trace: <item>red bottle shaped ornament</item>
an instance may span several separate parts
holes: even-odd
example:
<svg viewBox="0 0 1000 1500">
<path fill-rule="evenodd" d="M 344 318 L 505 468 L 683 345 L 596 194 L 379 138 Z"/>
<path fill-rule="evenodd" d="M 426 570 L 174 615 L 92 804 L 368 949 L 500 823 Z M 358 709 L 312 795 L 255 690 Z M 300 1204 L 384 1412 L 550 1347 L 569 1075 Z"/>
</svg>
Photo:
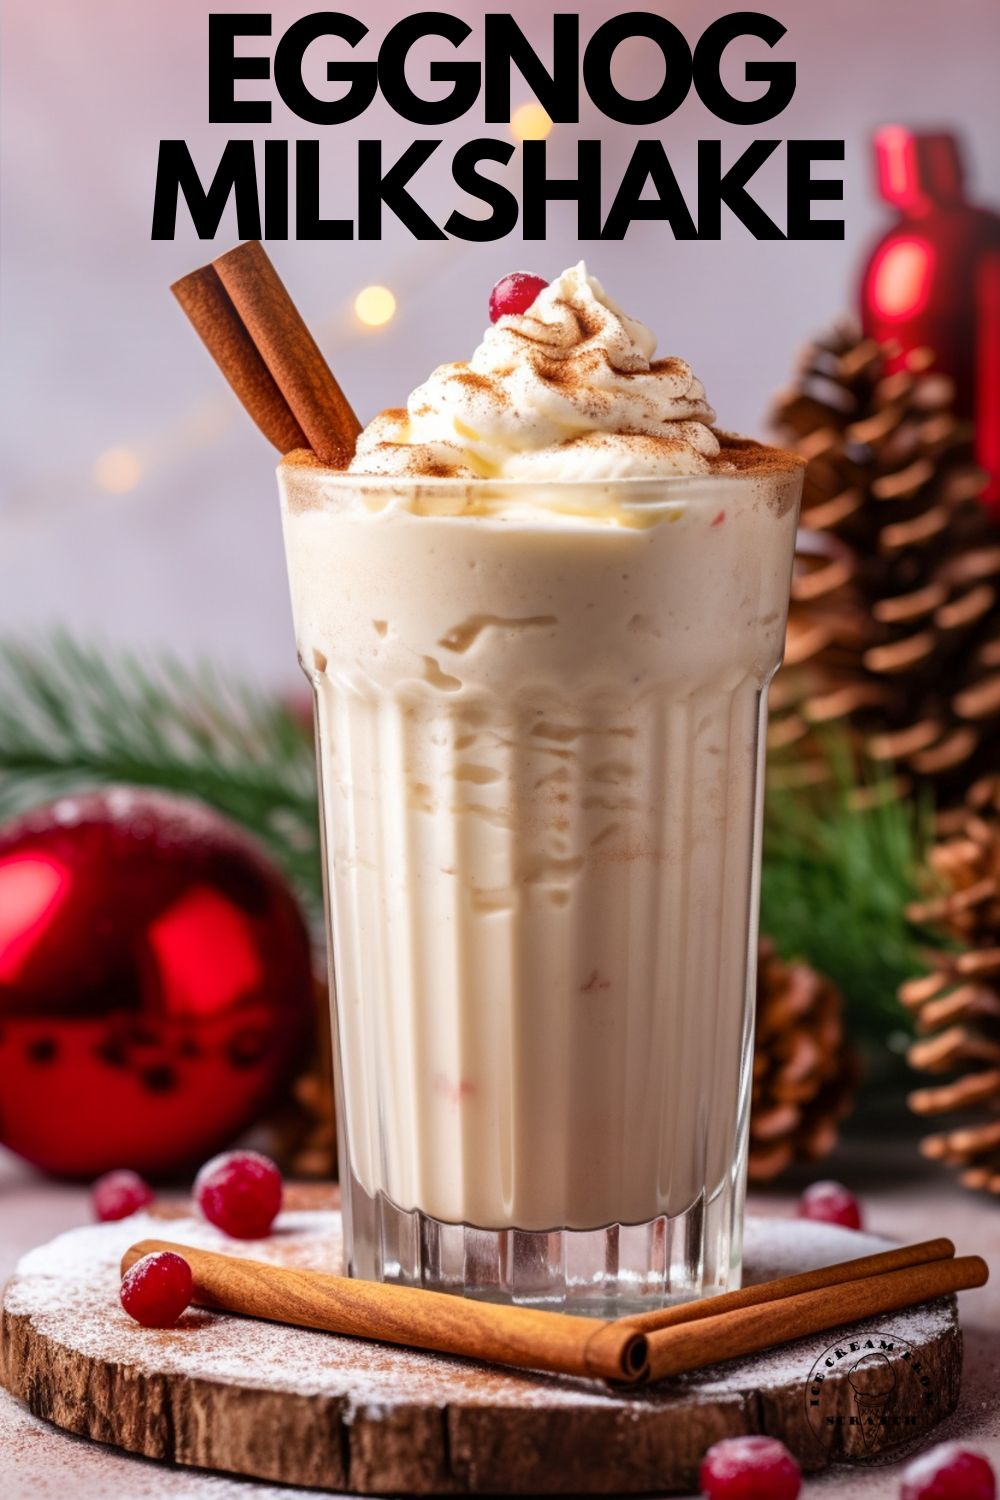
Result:
<svg viewBox="0 0 1000 1500">
<path fill-rule="evenodd" d="M 880 341 L 893 341 L 900 347 L 896 367 L 912 349 L 927 347 L 934 352 L 934 367 L 955 381 L 957 412 L 975 422 L 977 461 L 990 477 L 982 499 L 1000 517 L 1000 215 L 971 203 L 966 196 L 962 158 L 957 138 L 946 132 L 920 133 L 892 124 L 877 132 L 874 141 L 880 194 L 897 212 L 896 222 L 878 243 L 867 262 L 860 290 L 864 332 Z"/>
</svg>

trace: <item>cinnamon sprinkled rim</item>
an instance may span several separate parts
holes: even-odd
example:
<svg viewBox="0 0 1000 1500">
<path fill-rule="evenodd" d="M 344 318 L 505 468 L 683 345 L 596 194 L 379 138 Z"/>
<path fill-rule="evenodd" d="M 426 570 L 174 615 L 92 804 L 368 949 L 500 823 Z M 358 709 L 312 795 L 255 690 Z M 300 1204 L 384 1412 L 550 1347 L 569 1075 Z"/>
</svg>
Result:
<svg viewBox="0 0 1000 1500">
<path fill-rule="evenodd" d="M 335 468 L 322 462 L 311 449 L 296 449 L 284 455 L 279 466 L 310 470 L 325 477 L 337 486 L 393 487 L 431 489 L 440 488 L 446 492 L 458 489 L 524 489 L 553 487 L 603 489 L 610 486 L 635 488 L 729 482 L 789 478 L 804 471 L 807 460 L 796 452 L 722 432 L 715 432 L 722 446 L 719 458 L 704 471 L 692 474 L 669 473 L 618 477 L 580 477 L 571 479 L 494 476 L 465 477 L 456 475 L 364 473 Z"/>
</svg>

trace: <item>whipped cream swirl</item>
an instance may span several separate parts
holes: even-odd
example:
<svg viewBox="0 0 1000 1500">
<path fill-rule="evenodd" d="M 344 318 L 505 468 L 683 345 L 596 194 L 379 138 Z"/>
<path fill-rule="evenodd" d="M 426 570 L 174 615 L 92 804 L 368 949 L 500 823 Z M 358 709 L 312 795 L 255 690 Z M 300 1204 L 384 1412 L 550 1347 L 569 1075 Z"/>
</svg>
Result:
<svg viewBox="0 0 1000 1500">
<path fill-rule="evenodd" d="M 440 365 L 411 395 L 406 408 L 383 411 L 361 433 L 350 469 L 355 474 L 436 477 L 577 480 L 700 474 L 709 470 L 720 451 L 703 385 L 680 358 L 654 359 L 655 339 L 648 329 L 621 310 L 580 262 L 548 286 L 524 314 L 502 316 L 488 331 L 469 362 Z"/>
</svg>

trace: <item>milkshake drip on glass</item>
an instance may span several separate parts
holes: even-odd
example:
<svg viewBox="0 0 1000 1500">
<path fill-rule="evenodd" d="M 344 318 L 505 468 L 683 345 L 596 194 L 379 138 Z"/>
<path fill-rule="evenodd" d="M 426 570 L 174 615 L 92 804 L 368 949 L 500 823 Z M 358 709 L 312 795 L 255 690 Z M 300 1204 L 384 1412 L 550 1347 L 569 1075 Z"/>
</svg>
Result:
<svg viewBox="0 0 1000 1500">
<path fill-rule="evenodd" d="M 336 474 L 302 452 L 280 466 L 285 533 L 299 653 L 315 689 L 334 972 L 341 1167 L 350 1265 L 356 1274 L 555 1306 L 616 1312 L 738 1285 L 748 1106 L 766 687 L 782 651 L 801 468 L 792 456 L 716 433 L 703 387 L 681 359 L 653 360 L 653 336 L 619 309 L 580 265 L 565 273 L 522 314 L 500 318 L 469 363 L 440 366 L 402 409 L 383 412 L 362 434 L 349 472 Z"/>
</svg>

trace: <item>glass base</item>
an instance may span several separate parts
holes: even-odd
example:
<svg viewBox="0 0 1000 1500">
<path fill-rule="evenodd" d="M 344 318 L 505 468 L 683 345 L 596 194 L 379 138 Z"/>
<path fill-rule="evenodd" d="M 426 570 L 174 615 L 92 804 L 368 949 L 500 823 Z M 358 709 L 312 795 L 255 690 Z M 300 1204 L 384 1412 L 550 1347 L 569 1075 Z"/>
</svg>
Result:
<svg viewBox="0 0 1000 1500">
<path fill-rule="evenodd" d="M 734 1289 L 740 1285 L 742 1246 L 742 1185 L 730 1182 L 706 1204 L 702 1198 L 677 1217 L 661 1216 L 639 1225 L 615 1225 L 593 1230 L 560 1229 L 546 1232 L 485 1229 L 441 1222 L 417 1210 L 403 1211 L 381 1193 L 371 1197 L 350 1174 L 342 1183 L 346 1273 L 363 1279 L 412 1286 L 496 1302 L 612 1319 Z"/>
</svg>

